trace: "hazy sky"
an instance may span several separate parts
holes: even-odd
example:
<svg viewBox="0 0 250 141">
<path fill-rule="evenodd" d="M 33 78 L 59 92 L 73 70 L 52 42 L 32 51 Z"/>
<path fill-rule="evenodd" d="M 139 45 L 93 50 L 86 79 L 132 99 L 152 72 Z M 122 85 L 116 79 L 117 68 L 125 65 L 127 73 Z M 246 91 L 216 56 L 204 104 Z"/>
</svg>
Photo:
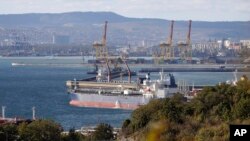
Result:
<svg viewBox="0 0 250 141">
<path fill-rule="evenodd" d="M 218 21 L 233 21 L 237 20 L 244 21 L 250 21 L 250 0 L 0 0 L 0 14 L 27 13 L 58 13 L 72 11 L 110 11 L 115 12 L 124 16 L 130 17 L 147 18 L 158 18 L 180 20 L 185 20 L 190 19 L 195 20 Z"/>
</svg>

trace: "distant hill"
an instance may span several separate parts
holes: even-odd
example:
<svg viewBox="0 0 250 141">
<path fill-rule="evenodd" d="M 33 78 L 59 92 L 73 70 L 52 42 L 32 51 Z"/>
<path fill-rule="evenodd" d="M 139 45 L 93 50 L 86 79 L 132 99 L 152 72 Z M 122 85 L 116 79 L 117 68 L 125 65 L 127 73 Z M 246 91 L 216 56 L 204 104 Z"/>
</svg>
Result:
<svg viewBox="0 0 250 141">
<path fill-rule="evenodd" d="M 113 37 L 113 39 L 117 39 L 123 40 L 124 38 L 127 40 L 147 40 L 161 41 L 165 39 L 169 33 L 169 20 L 160 19 L 140 18 L 131 18 L 122 16 L 112 12 L 70 12 L 68 13 L 63 13 L 55 14 L 45 13 L 39 14 L 35 13 L 25 14 L 14 14 L 0 15 L 0 27 L 5 28 L 26 28 L 28 27 L 41 28 L 45 29 L 48 28 L 54 32 L 58 32 L 72 36 L 73 40 L 79 35 L 86 36 L 86 39 L 90 39 L 100 37 L 100 35 L 94 35 L 94 33 L 101 33 L 100 28 L 95 25 L 101 24 L 106 20 L 110 22 L 109 31 L 109 37 Z M 196 41 L 212 39 L 231 38 L 236 40 L 243 39 L 250 39 L 250 21 L 243 22 L 239 21 L 227 22 L 214 22 L 198 21 L 194 21 L 192 27 L 192 40 Z M 177 40 L 181 39 L 185 40 L 187 29 L 187 21 L 176 21 L 174 29 L 174 39 Z M 81 31 L 82 33 L 75 34 L 74 31 Z M 71 29 L 67 29 L 70 25 Z"/>
<path fill-rule="evenodd" d="M 48 13 L 40 14 L 36 13 L 24 14 L 14 14 L 0 15 L 0 25 L 5 26 L 45 26 L 45 25 L 49 26 L 62 25 L 68 23 L 76 24 L 91 23 L 102 23 L 106 20 L 112 22 L 122 22 L 129 21 L 133 20 L 131 18 L 127 18 L 111 12 L 69 12 L 71 13 L 66 13 L 52 14 Z"/>
</svg>

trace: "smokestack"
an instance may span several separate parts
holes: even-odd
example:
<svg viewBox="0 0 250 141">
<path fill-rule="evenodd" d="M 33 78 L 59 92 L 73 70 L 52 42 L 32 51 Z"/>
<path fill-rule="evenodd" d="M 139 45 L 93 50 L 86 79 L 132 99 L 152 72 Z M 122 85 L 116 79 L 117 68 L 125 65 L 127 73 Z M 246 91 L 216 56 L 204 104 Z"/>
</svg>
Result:
<svg viewBox="0 0 250 141">
<path fill-rule="evenodd" d="M 5 108 L 7 107 L 3 106 L 2 107 L 2 118 L 5 119 Z"/>
<path fill-rule="evenodd" d="M 78 89 L 77 88 L 77 81 L 75 77 L 74 79 L 74 90 Z"/>
<path fill-rule="evenodd" d="M 32 107 L 32 119 L 35 120 L 36 120 L 35 113 L 35 107 Z"/>
</svg>

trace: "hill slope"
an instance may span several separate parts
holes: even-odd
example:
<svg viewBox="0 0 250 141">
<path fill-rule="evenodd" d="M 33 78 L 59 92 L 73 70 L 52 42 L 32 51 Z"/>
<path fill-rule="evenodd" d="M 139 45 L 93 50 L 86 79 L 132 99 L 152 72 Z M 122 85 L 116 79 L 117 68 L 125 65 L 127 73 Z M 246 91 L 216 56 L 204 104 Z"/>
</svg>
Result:
<svg viewBox="0 0 250 141">
<path fill-rule="evenodd" d="M 35 28 L 42 29 L 41 33 L 42 32 L 52 32 L 56 33 L 65 34 L 72 36 L 72 40 L 78 42 L 76 38 L 80 35 L 82 36 L 86 36 L 86 41 L 91 40 L 90 42 L 95 39 L 100 37 L 102 29 L 100 28 L 104 21 L 109 21 L 109 37 L 112 37 L 112 40 L 122 40 L 131 41 L 149 40 L 154 42 L 158 42 L 166 39 L 169 31 L 169 20 L 160 19 L 138 18 L 131 18 L 122 16 L 112 12 L 72 12 L 68 13 L 59 13 L 55 14 L 47 13 L 40 14 L 36 13 L 24 14 L 20 14 L 0 15 L 0 27 L 5 28 Z M 192 40 L 196 41 L 212 39 L 216 39 L 229 38 L 237 40 L 242 39 L 250 39 L 250 22 L 215 22 L 197 21 L 193 21 L 192 30 Z M 188 21 L 176 21 L 174 27 L 174 40 L 185 40 L 187 32 L 188 25 Z"/>
</svg>

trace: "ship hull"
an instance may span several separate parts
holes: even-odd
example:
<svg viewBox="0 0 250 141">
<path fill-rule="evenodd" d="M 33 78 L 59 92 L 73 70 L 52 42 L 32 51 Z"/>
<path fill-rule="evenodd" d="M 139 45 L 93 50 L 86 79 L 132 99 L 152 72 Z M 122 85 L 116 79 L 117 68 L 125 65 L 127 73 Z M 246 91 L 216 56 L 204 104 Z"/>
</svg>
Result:
<svg viewBox="0 0 250 141">
<path fill-rule="evenodd" d="M 118 109 L 124 109 L 133 110 L 139 107 L 139 106 L 147 104 L 151 98 L 148 98 L 141 95 L 134 96 L 116 95 L 111 95 L 93 94 L 74 93 L 70 93 L 71 98 L 70 105 L 74 106 L 83 107 L 105 108 Z"/>
<path fill-rule="evenodd" d="M 133 104 L 120 104 L 120 105 L 118 108 L 115 103 L 103 102 L 95 102 L 85 101 L 81 101 L 71 100 L 70 103 L 70 105 L 80 107 L 86 107 L 101 108 L 117 109 L 124 109 L 133 110 L 139 107 L 139 105 Z"/>
</svg>

